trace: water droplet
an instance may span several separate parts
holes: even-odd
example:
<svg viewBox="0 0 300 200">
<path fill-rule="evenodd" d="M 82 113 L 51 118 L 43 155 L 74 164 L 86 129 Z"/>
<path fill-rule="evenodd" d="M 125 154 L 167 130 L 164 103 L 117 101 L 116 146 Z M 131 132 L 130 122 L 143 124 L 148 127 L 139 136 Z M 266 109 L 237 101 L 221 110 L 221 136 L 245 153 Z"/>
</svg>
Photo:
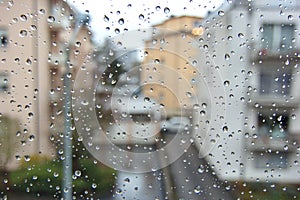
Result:
<svg viewBox="0 0 300 200">
<path fill-rule="evenodd" d="M 202 191 L 201 190 L 200 186 L 196 186 L 194 189 L 194 193 L 198 194 Z"/>
<path fill-rule="evenodd" d="M 288 15 L 288 20 L 293 20 L 293 18 L 294 20 L 293 15 Z"/>
<path fill-rule="evenodd" d="M 225 54 L 224 58 L 226 59 L 224 60 L 229 60 L 230 59 L 230 55 L 229 54 Z"/>
<path fill-rule="evenodd" d="M 121 17 L 118 21 L 119 24 L 122 25 L 124 24 L 124 19 L 122 18 Z"/>
<path fill-rule="evenodd" d="M 54 172 L 53 175 L 54 177 L 58 177 L 59 175 L 59 173 L 58 172 Z"/>
<path fill-rule="evenodd" d="M 225 188 L 228 192 L 231 188 L 230 186 L 226 186 Z"/>
<path fill-rule="evenodd" d="M 285 61 L 285 65 L 289 65 L 290 63 L 288 59 Z"/>
<path fill-rule="evenodd" d="M 200 105 L 198 104 L 194 104 L 193 107 L 195 109 L 199 109 L 200 107 Z"/>
<path fill-rule="evenodd" d="M 29 155 L 25 155 L 24 158 L 25 161 L 28 162 L 32 159 L 31 158 Z"/>
<path fill-rule="evenodd" d="M 220 10 L 219 12 L 218 10 L 218 15 L 220 16 L 224 16 L 225 12 L 224 14 L 224 11 Z"/>
<path fill-rule="evenodd" d="M 81 46 L 81 42 L 77 41 L 75 44 L 76 47 L 80 47 Z"/>
<path fill-rule="evenodd" d="M 260 32 L 264 32 L 264 28 L 262 27 L 260 27 L 259 30 Z"/>
<path fill-rule="evenodd" d="M 127 112 L 122 112 L 121 116 L 124 118 L 126 118 L 128 116 Z"/>
<path fill-rule="evenodd" d="M 97 188 L 97 184 L 96 183 L 92 183 L 92 187 L 93 189 Z"/>
<path fill-rule="evenodd" d="M 30 26 L 31 30 L 37 30 L 37 29 L 36 25 L 32 25 Z"/>
<path fill-rule="evenodd" d="M 55 21 L 55 17 L 53 16 L 49 16 L 47 20 L 49 23 L 53 23 Z"/>
<path fill-rule="evenodd" d="M 139 17 L 140 20 L 143 20 L 144 19 L 144 15 L 142 14 L 140 14 Z"/>
<path fill-rule="evenodd" d="M 193 60 L 192 63 L 193 66 L 196 66 L 197 64 L 197 60 Z"/>
<path fill-rule="evenodd" d="M 201 110 L 200 113 L 201 116 L 205 116 L 206 112 L 203 110 Z"/>
<path fill-rule="evenodd" d="M 167 7 L 164 8 L 164 13 L 167 14 L 170 12 L 170 9 Z"/>
<path fill-rule="evenodd" d="M 35 136 L 34 135 L 30 135 L 29 137 L 29 141 L 33 141 L 35 138 Z"/>
<path fill-rule="evenodd" d="M 109 19 L 105 14 L 104 16 L 104 21 L 107 22 L 109 21 Z"/>
<path fill-rule="evenodd" d="M 116 194 L 122 194 L 122 189 L 118 188 L 116 190 Z"/>
<path fill-rule="evenodd" d="M 192 97 L 192 93 L 190 92 L 186 92 L 186 96 L 190 98 Z"/>
<path fill-rule="evenodd" d="M 159 6 L 157 6 L 155 7 L 156 11 L 158 11 L 162 8 Z"/>
<path fill-rule="evenodd" d="M 41 14 L 45 14 L 46 11 L 44 9 L 40 9 L 39 12 Z"/>
<path fill-rule="evenodd" d="M 144 100 L 146 102 L 150 102 L 150 98 L 149 97 L 145 97 Z"/>
<path fill-rule="evenodd" d="M 226 80 L 225 82 L 224 80 L 224 86 L 229 86 L 230 85 L 230 81 Z"/>
<path fill-rule="evenodd" d="M 115 30 L 116 35 L 117 34 L 121 33 L 120 32 L 120 31 L 117 27 Z"/>
<path fill-rule="evenodd" d="M 23 14 L 20 16 L 21 21 L 27 21 L 27 16 Z"/>
<path fill-rule="evenodd" d="M 80 170 L 76 170 L 75 173 L 76 176 L 79 177 L 81 176 L 81 171 Z"/>
<path fill-rule="evenodd" d="M 281 16 L 285 15 L 284 11 L 282 10 L 281 9 L 280 14 Z"/>
<path fill-rule="evenodd" d="M 227 28 L 228 30 L 232 30 L 232 25 L 228 25 Z"/>
<path fill-rule="evenodd" d="M 244 38 L 244 34 L 242 33 L 238 33 L 238 37 L 240 38 Z"/>
<path fill-rule="evenodd" d="M 31 59 L 28 58 L 26 61 L 27 66 L 28 65 L 31 65 L 32 63 Z"/>
<path fill-rule="evenodd" d="M 23 37 L 27 36 L 27 31 L 25 30 L 21 30 L 19 35 L 21 36 L 19 37 Z"/>
</svg>

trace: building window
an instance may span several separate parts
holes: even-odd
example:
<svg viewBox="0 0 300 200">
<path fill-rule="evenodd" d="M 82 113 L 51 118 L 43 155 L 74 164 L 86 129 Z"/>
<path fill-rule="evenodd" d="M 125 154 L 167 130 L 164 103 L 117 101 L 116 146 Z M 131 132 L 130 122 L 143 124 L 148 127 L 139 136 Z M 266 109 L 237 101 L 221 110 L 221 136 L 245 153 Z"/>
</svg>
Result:
<svg viewBox="0 0 300 200">
<path fill-rule="evenodd" d="M 290 93 L 291 82 L 292 78 L 292 74 L 291 70 L 284 71 L 279 71 L 274 69 L 266 70 L 266 68 L 261 68 L 260 77 L 260 90 L 259 90 L 261 95 L 280 96 L 289 95 Z"/>
<path fill-rule="evenodd" d="M 279 168 L 287 168 L 288 166 L 288 153 L 286 152 L 256 152 L 255 155 L 255 167 L 258 168 L 272 168 L 270 169 Z"/>
<path fill-rule="evenodd" d="M 286 51 L 287 51 L 293 48 L 293 43 L 294 35 L 295 25 L 291 24 L 264 24 L 263 27 L 263 32 L 262 45 L 263 49 L 268 50 L 271 52 Z"/>
<path fill-rule="evenodd" d="M 260 137 L 264 140 L 269 141 L 269 138 L 272 138 L 272 140 L 281 139 L 286 138 L 288 134 L 287 132 L 288 130 L 288 123 L 289 119 L 287 115 L 273 114 L 271 115 L 259 114 L 258 119 L 258 137 Z"/>
<path fill-rule="evenodd" d="M 6 31 L 2 30 L 0 30 L 0 49 L 2 47 L 6 47 L 8 44 L 8 39 Z"/>
<path fill-rule="evenodd" d="M 0 74 L 0 92 L 3 92 L 8 90 L 8 80 L 7 76 L 8 75 Z"/>
</svg>

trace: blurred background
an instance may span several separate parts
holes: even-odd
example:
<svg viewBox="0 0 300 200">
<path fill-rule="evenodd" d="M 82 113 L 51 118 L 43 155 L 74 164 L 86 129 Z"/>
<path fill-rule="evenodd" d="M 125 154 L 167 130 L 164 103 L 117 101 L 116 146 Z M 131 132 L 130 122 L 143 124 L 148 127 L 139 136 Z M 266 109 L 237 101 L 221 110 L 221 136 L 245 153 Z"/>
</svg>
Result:
<svg viewBox="0 0 300 200">
<path fill-rule="evenodd" d="M 264 0 L 184 1 L 152 2 L 104 1 L 26 0 L 22 1 L 0 0 L 0 193 L 0 199 L 203 199 L 300 199 L 300 174 L 299 165 L 300 141 L 299 108 L 300 103 L 299 52 L 300 2 L 295 0 L 277 1 Z"/>
</svg>

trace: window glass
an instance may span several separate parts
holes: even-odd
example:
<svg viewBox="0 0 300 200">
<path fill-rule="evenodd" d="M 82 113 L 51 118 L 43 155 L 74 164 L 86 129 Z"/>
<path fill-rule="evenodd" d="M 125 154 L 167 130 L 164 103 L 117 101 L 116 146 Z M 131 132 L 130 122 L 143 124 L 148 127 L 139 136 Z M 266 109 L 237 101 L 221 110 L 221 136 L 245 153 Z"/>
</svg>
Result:
<svg viewBox="0 0 300 200">
<path fill-rule="evenodd" d="M 3 92 L 8 90 L 8 76 L 7 76 L 4 74 L 0 74 L 0 92 Z"/>
<path fill-rule="evenodd" d="M 300 92 L 299 51 L 300 47 L 299 26 L 300 0 L 203 0 L 199 1 L 119 0 L 104 1 L 94 0 L 0 0 L 0 199 L 39 199 L 43 200 L 58 199 L 102 199 L 106 200 L 163 199 L 180 200 L 187 199 L 236 199 L 251 200 L 255 199 L 280 200 L 300 199 L 300 173 L 299 169 L 300 155 Z"/>
<path fill-rule="evenodd" d="M 6 31 L 0 29 L 0 47 L 6 47 L 8 44 L 8 37 L 6 33 Z"/>
<path fill-rule="evenodd" d="M 292 49 L 293 47 L 293 43 L 295 26 L 292 24 L 264 24 L 263 27 L 263 48 L 266 49 L 270 50 L 272 52 L 276 52 L 280 50 L 281 51 L 287 51 Z"/>
<path fill-rule="evenodd" d="M 260 74 L 260 94 L 264 95 L 275 96 L 279 95 L 284 96 L 288 95 L 290 94 L 291 80 L 292 77 L 290 72 L 289 71 L 283 72 L 278 72 L 274 71 L 276 70 L 274 67 L 273 71 L 268 70 L 270 69 L 260 69 L 261 73 Z"/>
</svg>

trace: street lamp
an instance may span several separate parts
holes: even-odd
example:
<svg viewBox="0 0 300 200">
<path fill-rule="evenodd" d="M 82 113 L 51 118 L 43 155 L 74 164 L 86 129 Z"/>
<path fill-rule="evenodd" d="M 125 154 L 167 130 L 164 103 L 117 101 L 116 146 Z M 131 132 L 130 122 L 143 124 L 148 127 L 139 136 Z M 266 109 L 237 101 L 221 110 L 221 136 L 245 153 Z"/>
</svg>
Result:
<svg viewBox="0 0 300 200">
<path fill-rule="evenodd" d="M 82 26 L 89 23 L 89 16 L 85 14 L 79 14 L 79 19 L 75 23 L 74 30 L 69 41 L 66 46 L 65 51 L 65 73 L 63 78 L 64 90 L 65 97 L 64 100 L 64 123 L 65 121 L 64 130 L 64 151 L 63 174 L 63 196 L 65 200 L 71 200 L 73 191 L 72 190 L 72 132 L 72 128 L 71 101 L 72 96 L 71 93 L 72 82 L 71 78 L 72 78 L 71 74 L 72 74 L 70 67 L 70 51 L 75 42 L 77 36 Z"/>
</svg>

